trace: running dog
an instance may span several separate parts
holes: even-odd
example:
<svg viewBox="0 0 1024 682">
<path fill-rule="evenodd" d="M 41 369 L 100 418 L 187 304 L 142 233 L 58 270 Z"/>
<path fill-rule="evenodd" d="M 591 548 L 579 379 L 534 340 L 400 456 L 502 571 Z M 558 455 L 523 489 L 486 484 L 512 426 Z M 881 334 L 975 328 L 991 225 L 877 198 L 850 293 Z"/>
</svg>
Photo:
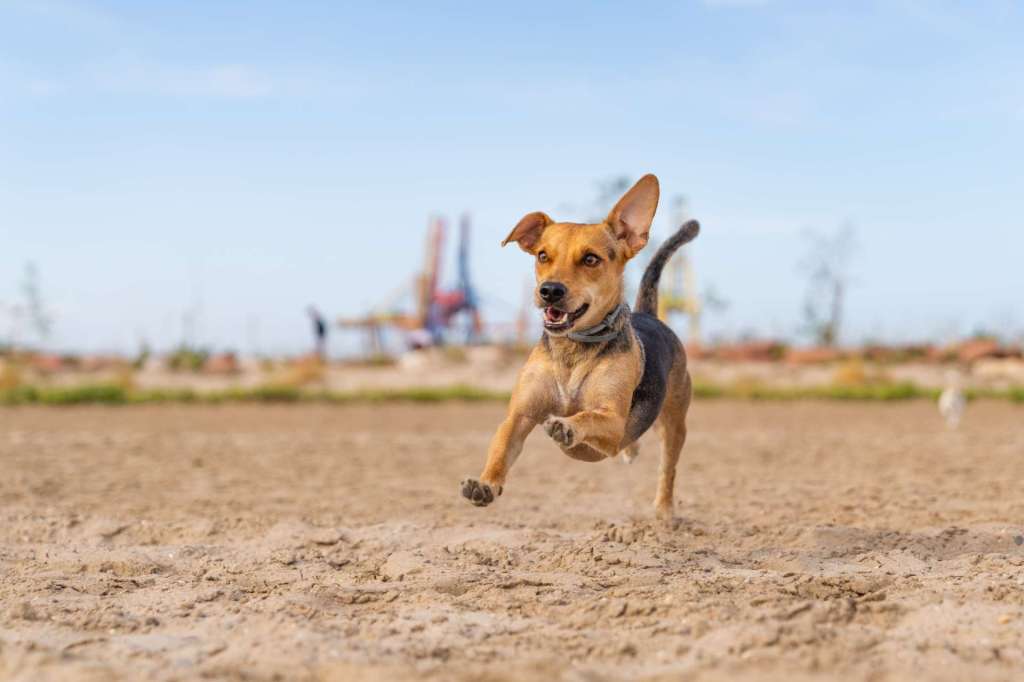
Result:
<svg viewBox="0 0 1024 682">
<path fill-rule="evenodd" d="M 662 439 L 662 457 L 655 506 L 658 517 L 672 518 L 675 469 L 686 438 L 686 416 L 693 392 L 684 349 L 677 336 L 657 318 L 658 284 L 663 267 L 676 250 L 699 234 L 698 222 L 688 221 L 658 249 L 643 275 L 633 312 L 623 300 L 623 274 L 626 263 L 646 245 L 659 198 L 659 181 L 651 174 L 643 176 L 617 203 L 604 222 L 593 224 L 557 223 L 541 211 L 523 217 L 501 245 L 513 242 L 535 258 L 536 281 L 535 302 L 543 312 L 544 333 L 519 374 L 505 419 L 493 437 L 481 476 L 461 482 L 461 495 L 476 506 L 488 506 L 502 493 L 510 469 L 516 460 L 529 433 L 538 425 L 572 458 L 593 463 L 622 453 L 629 462 L 637 453 L 636 440 L 653 425 Z"/>
</svg>

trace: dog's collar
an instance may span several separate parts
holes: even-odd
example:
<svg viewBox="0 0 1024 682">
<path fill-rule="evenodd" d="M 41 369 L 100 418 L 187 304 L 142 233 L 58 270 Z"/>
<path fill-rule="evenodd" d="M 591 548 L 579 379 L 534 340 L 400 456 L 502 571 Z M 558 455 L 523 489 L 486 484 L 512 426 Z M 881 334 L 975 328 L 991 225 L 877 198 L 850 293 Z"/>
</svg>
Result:
<svg viewBox="0 0 1024 682">
<path fill-rule="evenodd" d="M 602 343 L 613 339 L 621 333 L 621 329 L 616 328 L 616 323 L 621 314 L 629 312 L 629 306 L 625 303 L 621 303 L 614 309 L 597 325 L 578 331 L 569 331 L 566 336 L 571 340 L 583 343 Z"/>
</svg>

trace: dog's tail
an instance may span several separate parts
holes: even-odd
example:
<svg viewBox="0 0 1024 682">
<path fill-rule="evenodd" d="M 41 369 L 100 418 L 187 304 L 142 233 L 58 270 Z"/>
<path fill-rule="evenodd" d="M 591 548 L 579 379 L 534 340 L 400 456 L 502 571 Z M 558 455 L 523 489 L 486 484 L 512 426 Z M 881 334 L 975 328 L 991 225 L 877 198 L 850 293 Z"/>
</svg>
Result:
<svg viewBox="0 0 1024 682">
<path fill-rule="evenodd" d="M 690 220 L 684 224 L 669 238 L 660 246 L 649 263 L 643 275 L 639 288 L 634 308 L 636 312 L 657 315 L 659 283 L 663 268 L 678 248 L 694 239 L 700 231 L 699 223 L 695 220 Z"/>
</svg>

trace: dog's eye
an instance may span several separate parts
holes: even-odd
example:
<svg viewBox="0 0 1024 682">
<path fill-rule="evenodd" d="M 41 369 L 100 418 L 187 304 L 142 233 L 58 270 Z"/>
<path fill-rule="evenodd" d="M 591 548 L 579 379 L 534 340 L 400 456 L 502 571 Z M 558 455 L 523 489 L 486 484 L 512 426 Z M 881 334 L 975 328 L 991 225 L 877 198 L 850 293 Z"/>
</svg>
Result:
<svg viewBox="0 0 1024 682">
<path fill-rule="evenodd" d="M 585 255 L 582 261 L 586 266 L 593 267 L 598 265 L 602 260 L 594 254 L 590 253 Z"/>
<path fill-rule="evenodd" d="M 548 256 L 546 252 L 544 251 L 540 251 L 537 255 L 538 262 L 545 263 L 548 261 Z"/>
</svg>

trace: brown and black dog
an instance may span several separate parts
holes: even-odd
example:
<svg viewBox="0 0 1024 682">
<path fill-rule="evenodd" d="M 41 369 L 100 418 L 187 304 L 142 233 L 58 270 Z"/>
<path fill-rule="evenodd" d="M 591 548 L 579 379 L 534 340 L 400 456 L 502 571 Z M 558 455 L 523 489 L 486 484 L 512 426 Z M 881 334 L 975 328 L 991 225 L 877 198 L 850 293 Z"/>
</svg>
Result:
<svg viewBox="0 0 1024 682">
<path fill-rule="evenodd" d="M 697 235 L 700 225 L 690 220 L 660 247 L 643 274 L 634 312 L 623 303 L 623 274 L 626 263 L 646 245 L 659 198 L 657 177 L 646 174 L 619 201 L 602 224 L 557 223 L 540 211 L 526 215 L 502 243 L 515 242 L 536 259 L 536 301 L 544 316 L 544 333 L 519 375 L 506 418 L 493 437 L 481 478 L 462 481 L 460 493 L 474 505 L 485 506 L 501 495 L 509 470 L 521 452 L 526 437 L 539 423 L 568 456 L 593 463 L 622 453 L 629 459 L 636 455 L 636 440 L 653 425 L 660 434 L 663 448 L 655 508 L 660 517 L 672 517 L 675 468 L 686 438 L 686 418 L 692 392 L 684 348 L 674 333 L 656 318 L 659 276 L 674 251 Z"/>
</svg>

